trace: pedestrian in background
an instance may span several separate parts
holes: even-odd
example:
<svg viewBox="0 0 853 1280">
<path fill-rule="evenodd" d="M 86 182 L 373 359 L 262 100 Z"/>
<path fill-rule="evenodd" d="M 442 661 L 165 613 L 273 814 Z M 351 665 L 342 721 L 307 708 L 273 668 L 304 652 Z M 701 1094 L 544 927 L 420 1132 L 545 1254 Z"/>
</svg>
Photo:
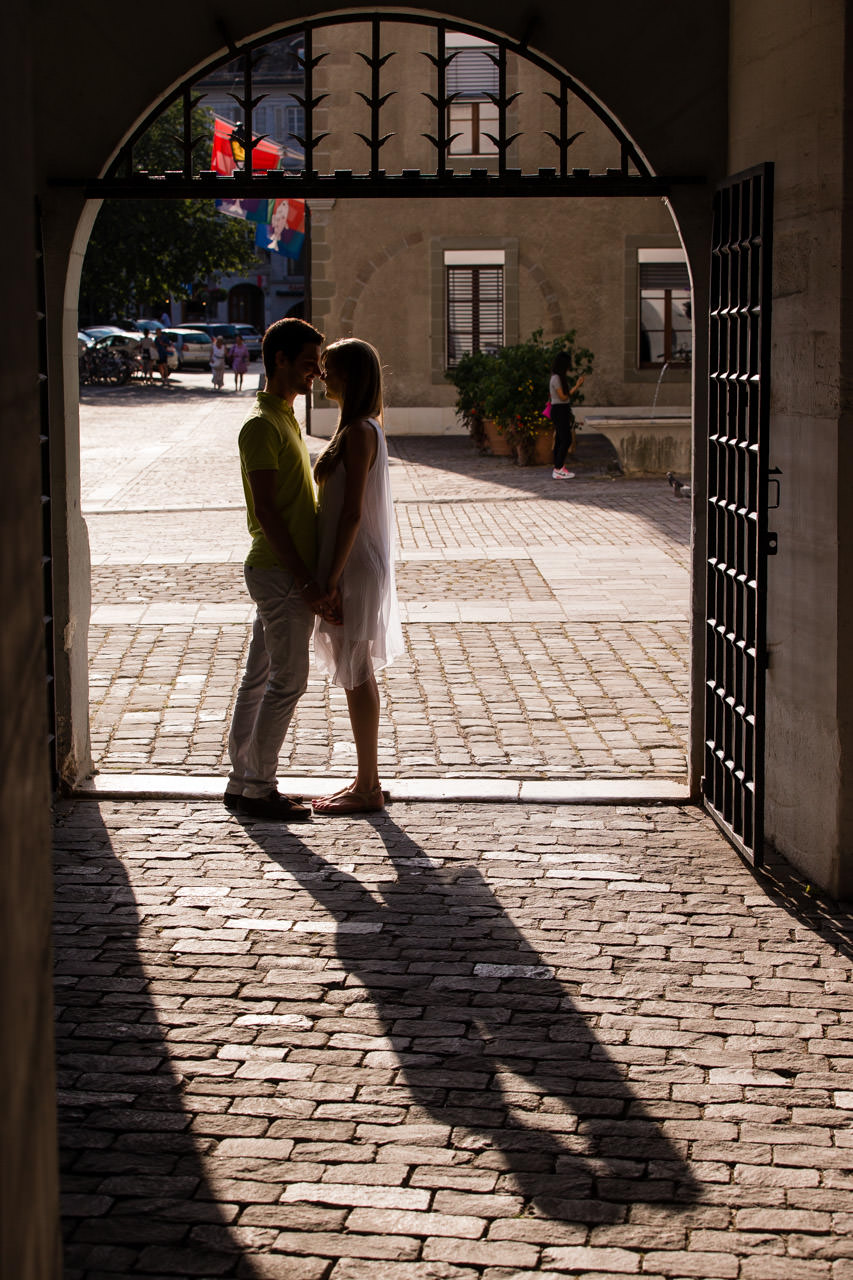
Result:
<svg viewBox="0 0 853 1280">
<path fill-rule="evenodd" d="M 565 467 L 566 457 L 575 453 L 575 421 L 572 406 L 572 398 L 585 380 L 583 373 L 570 386 L 571 354 L 565 350 L 557 354 L 552 365 L 549 390 L 551 410 L 551 420 L 555 432 L 552 476 L 556 479 L 574 478 L 574 474 Z"/>
<path fill-rule="evenodd" d="M 142 366 L 143 383 L 149 384 L 153 383 L 153 368 L 157 354 L 156 347 L 149 334 L 146 332 L 139 344 L 138 348 Z"/>
<path fill-rule="evenodd" d="M 224 378 L 226 358 L 226 349 L 222 335 L 217 335 L 212 346 L 210 364 L 212 371 L 212 382 L 215 389 L 222 389 L 224 382 Z"/>
<path fill-rule="evenodd" d="M 158 369 L 163 385 L 168 381 L 170 371 L 169 369 L 168 362 L 170 351 L 170 344 L 162 331 L 158 331 L 154 339 Z"/>
<path fill-rule="evenodd" d="M 241 334 L 239 332 L 232 348 L 232 368 L 235 378 L 235 390 L 238 391 L 242 389 L 243 376 L 248 369 L 249 361 L 249 350 Z"/>
</svg>

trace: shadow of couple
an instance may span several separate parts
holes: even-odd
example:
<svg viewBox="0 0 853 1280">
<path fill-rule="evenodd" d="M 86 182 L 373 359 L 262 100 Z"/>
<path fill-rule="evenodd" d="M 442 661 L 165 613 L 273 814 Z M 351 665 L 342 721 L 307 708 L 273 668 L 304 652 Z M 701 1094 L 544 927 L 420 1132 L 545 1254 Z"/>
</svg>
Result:
<svg viewBox="0 0 853 1280">
<path fill-rule="evenodd" d="M 185 813 L 159 813 L 149 829 L 136 811 L 101 816 L 100 808 L 86 801 L 62 807 L 57 823 L 57 1037 L 67 1276 L 190 1275 L 255 1277 L 261 1245 L 240 1235 L 240 1174 L 217 1162 L 219 1115 L 234 1085 L 219 1070 L 215 1046 L 228 1043 L 221 1005 L 240 1013 L 242 1044 L 288 1046 L 285 1060 L 317 1062 L 316 1081 L 328 1087 L 316 1135 L 322 1146 L 323 1114 L 349 1115 L 357 1126 L 351 1144 L 385 1144 L 381 1159 L 412 1166 L 406 1184 L 464 1194 L 440 1211 L 464 1215 L 466 1193 L 508 1196 L 495 1210 L 590 1225 L 626 1221 L 632 1204 L 648 1204 L 667 1216 L 699 1198 L 683 1142 L 669 1139 L 588 1022 L 602 1007 L 578 1006 L 464 852 L 432 857 L 386 813 L 335 825 L 332 857 L 314 851 L 312 835 L 328 851 L 330 829 L 293 830 L 219 816 L 209 825 L 197 814 L 188 840 Z M 246 931 L 228 929 L 238 947 L 207 938 L 211 923 L 206 906 L 168 905 L 183 885 L 195 894 L 234 868 Z M 555 926 L 554 955 L 573 918 L 567 905 L 518 872 L 509 867 L 515 917 Z M 311 1020 L 311 1048 L 300 1051 L 299 1038 L 252 1012 L 255 1000 L 283 1015 L 298 1005 L 300 1026 Z M 269 974 L 246 995 L 226 994 L 213 961 L 219 947 L 224 965 L 240 963 L 245 974 Z M 242 1079 L 241 1094 L 287 1098 L 287 1082 Z M 299 925 L 281 934 L 257 928 L 261 916 L 291 916 Z M 189 950 L 167 942 L 174 919 L 195 935 Z M 252 1212 L 260 1225 L 278 1197 L 269 1186 Z M 320 1182 L 297 1193 L 321 1203 L 333 1183 Z M 274 975 L 292 960 L 297 978 L 278 990 Z M 288 1164 L 255 1176 L 288 1183 Z M 290 1131 L 285 1105 L 276 1128 Z M 659 1098 L 666 1088 L 660 1077 L 650 1087 Z M 310 1117 L 298 1127 L 310 1137 Z"/>
<path fill-rule="evenodd" d="M 509 916 L 478 869 L 462 860 L 440 867 L 385 812 L 348 826 L 342 845 L 345 856 L 356 837 L 361 879 L 318 854 L 296 832 L 241 820 L 250 841 L 291 876 L 336 923 L 333 950 L 343 970 L 365 990 L 382 1039 L 364 1038 L 364 1066 L 396 1064 L 393 1088 L 366 1089 L 366 1098 L 391 1100 L 407 1110 L 407 1123 L 431 1122 L 443 1127 L 457 1169 L 491 1171 L 495 1190 L 524 1197 L 526 1211 L 554 1218 L 593 1222 L 622 1221 L 628 1202 L 686 1205 L 697 1198 L 697 1188 L 686 1161 L 686 1143 L 673 1143 L 645 1108 L 563 984 Z M 388 1141 L 405 1141 L 405 1131 L 388 1126 Z M 364 1001 L 349 1011 L 364 1016 Z"/>
</svg>

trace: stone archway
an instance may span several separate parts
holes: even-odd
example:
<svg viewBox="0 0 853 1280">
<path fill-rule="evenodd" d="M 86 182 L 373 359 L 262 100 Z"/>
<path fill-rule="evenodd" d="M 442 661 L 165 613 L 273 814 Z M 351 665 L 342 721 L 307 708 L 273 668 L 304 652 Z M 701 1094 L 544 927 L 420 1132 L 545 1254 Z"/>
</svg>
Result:
<svg viewBox="0 0 853 1280">
<path fill-rule="evenodd" d="M 59 549 L 68 556 L 61 568 L 67 578 L 59 591 L 58 613 L 69 621 L 62 633 L 65 640 L 57 672 L 57 687 L 61 705 L 57 734 L 67 777 L 74 777 L 87 768 L 87 735 L 80 719 L 83 706 L 88 704 L 85 695 L 85 651 L 80 649 L 88 606 L 88 589 L 79 549 L 85 539 L 85 529 L 79 519 L 75 490 L 73 438 L 76 430 L 75 412 L 69 402 L 65 404 L 63 418 L 71 428 L 72 451 L 65 450 L 71 465 L 69 501 L 58 517 L 63 523 Z M 625 184 L 639 192 L 639 183 L 647 182 L 646 191 L 661 193 L 668 181 L 655 178 L 644 158 L 617 124 L 614 136 L 620 140 L 622 159 L 618 166 L 599 176 L 569 169 L 568 150 L 570 139 L 562 121 L 555 139 L 560 155 L 559 170 L 539 171 L 535 178 L 541 183 L 550 180 L 563 188 L 559 194 L 625 193 Z M 706 217 L 696 189 L 688 186 L 672 189 L 672 210 L 678 214 L 684 245 L 696 263 L 701 263 L 707 248 L 705 239 Z M 521 194 L 517 173 L 507 165 L 507 154 L 511 141 L 511 95 L 504 79 L 501 85 L 501 123 L 497 137 L 501 154 L 496 175 L 508 194 Z M 371 112 L 370 133 L 361 138 L 371 149 L 371 182 L 385 183 L 377 165 L 383 139 L 377 115 L 382 108 L 380 87 L 374 83 L 371 102 L 365 101 Z M 550 326 L 556 326 L 562 316 L 552 288 L 537 263 L 530 259 L 521 264 L 525 278 L 534 286 L 548 309 Z M 109 194 L 130 193 L 131 188 L 118 171 L 129 153 L 122 152 L 110 170 L 114 177 L 87 181 L 84 193 L 92 199 Z M 335 170 L 322 179 L 316 174 L 309 184 L 319 192 L 355 195 L 359 189 L 351 170 Z M 75 287 L 74 277 L 88 233 L 80 223 L 65 293 L 70 329 Z M 459 186 L 459 194 L 488 195 L 496 192 L 488 176 L 473 171 Z M 394 194 L 417 195 L 427 194 L 423 171 L 416 171 L 416 176 L 402 172 Z M 528 47 L 502 37 L 495 37 L 501 45 L 504 70 L 508 56 L 528 58 Z M 175 174 L 168 184 L 157 183 L 156 197 L 186 194 Z M 600 118 L 615 123 L 615 117 L 599 106 L 599 99 L 579 87 Z M 160 102 L 178 101 L 188 92 L 197 75 Z M 557 79 L 566 91 L 577 82 L 557 70 Z M 231 189 L 253 191 L 251 174 Z M 697 312 L 701 314 L 704 304 L 703 287 L 700 282 L 696 297 Z M 554 65 L 532 55 L 529 60 L 550 72 Z M 194 185 L 193 194 L 213 195 L 213 187 Z M 373 13 L 359 17 L 375 26 L 381 16 Z M 244 47 L 249 51 L 261 42 L 251 39 Z M 422 23 L 438 28 L 434 18 L 421 19 Z M 699 742 L 693 746 L 694 761 L 699 759 Z M 331 24 L 341 19 L 325 19 L 315 27 Z M 54 398 L 63 379 L 52 383 Z M 561 90 L 554 102 L 558 107 L 565 97 Z M 373 58 L 374 76 L 381 59 Z M 703 392 L 699 386 L 698 402 L 701 407 Z M 538 192 L 544 194 L 547 186 L 539 185 Z M 241 52 L 232 47 L 232 57 Z M 457 178 L 448 178 L 456 188 Z M 701 282 L 702 272 L 693 275 Z M 350 296 L 357 302 L 358 292 Z M 403 20 L 413 22 L 412 15 Z"/>
</svg>

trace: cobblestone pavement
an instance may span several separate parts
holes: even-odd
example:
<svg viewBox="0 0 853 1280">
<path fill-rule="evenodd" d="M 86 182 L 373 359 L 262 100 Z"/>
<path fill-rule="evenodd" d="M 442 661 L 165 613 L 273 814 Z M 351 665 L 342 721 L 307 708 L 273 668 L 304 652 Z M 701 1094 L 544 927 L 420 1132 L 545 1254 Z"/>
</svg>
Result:
<svg viewBox="0 0 853 1280">
<path fill-rule="evenodd" d="M 554 482 L 546 468 L 519 469 L 506 459 L 478 458 L 465 438 L 391 438 L 400 561 L 398 572 L 408 651 L 383 677 L 382 766 L 386 777 L 526 777 L 547 779 L 632 776 L 680 779 L 685 775 L 688 673 L 689 510 L 662 481 L 613 480 L 602 469 L 594 442 L 581 439 L 577 481 Z M 183 386 L 86 391 L 81 411 L 84 506 L 93 553 L 93 610 L 89 636 L 93 753 L 101 771 L 223 772 L 227 727 L 248 641 L 251 607 L 240 575 L 247 542 L 234 439 L 249 395 L 212 397 L 202 379 L 183 376 Z M 297 711 L 280 763 L 291 774 L 348 773 L 353 757 L 343 695 L 314 679 Z"/>
<path fill-rule="evenodd" d="M 739 1280 L 850 1280 L 853 1275 L 853 1041 L 849 1029 L 853 916 L 820 901 L 781 872 L 754 875 L 697 810 L 673 808 L 392 805 L 385 814 L 287 829 L 237 820 L 218 803 L 60 803 L 57 815 L 57 994 L 66 1280 L 214 1277 L 284 1280 L 554 1280 L 560 1277 Z"/>
</svg>

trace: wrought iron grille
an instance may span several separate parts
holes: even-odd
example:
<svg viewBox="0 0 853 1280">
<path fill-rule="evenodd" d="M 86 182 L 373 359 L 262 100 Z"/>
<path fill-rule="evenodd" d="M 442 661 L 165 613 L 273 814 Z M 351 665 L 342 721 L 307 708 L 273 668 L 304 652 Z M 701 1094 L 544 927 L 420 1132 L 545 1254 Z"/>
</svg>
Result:
<svg viewBox="0 0 853 1280">
<path fill-rule="evenodd" d="M 775 536 L 767 530 L 768 490 L 772 192 L 772 165 L 765 165 L 727 180 L 716 192 L 714 209 L 710 307 L 705 726 L 703 794 L 707 809 L 743 855 L 756 864 L 761 862 L 763 837 L 763 782 L 767 556 L 775 551 Z"/>
<path fill-rule="evenodd" d="M 104 175 L 62 180 L 96 198 L 182 198 L 200 196 L 223 199 L 291 195 L 300 198 L 340 195 L 347 191 L 359 196 L 475 196 L 499 193 L 522 196 L 667 195 L 674 183 L 699 180 L 694 176 L 656 176 L 620 125 L 578 81 L 526 47 L 526 43 L 420 15 L 378 12 L 362 16 L 349 14 L 290 26 L 239 48 L 231 43 L 228 54 L 189 80 L 143 122 Z M 291 94 L 304 114 L 304 131 L 289 135 L 303 156 L 301 165 L 261 171 L 253 165 L 253 153 L 262 138 L 253 128 L 255 113 L 266 97 L 258 88 L 263 49 L 275 39 L 301 36 L 302 89 Z M 369 69 L 369 89 L 353 93 L 368 109 L 365 129 L 358 128 L 363 109 L 356 100 L 343 110 L 351 136 L 366 145 L 364 169 L 328 169 L 318 166 L 318 150 L 329 135 L 324 123 L 334 96 L 317 85 L 318 69 L 329 52 L 321 47 L 323 34 L 336 26 L 363 29 L 363 43 L 352 51 Z M 485 81 L 481 97 L 496 109 L 494 164 L 462 170 L 450 150 L 454 136 L 448 128 L 448 107 L 467 96 L 454 89 L 454 64 L 463 51 L 448 42 L 448 34 L 472 36 L 487 42 L 485 54 L 495 73 Z M 201 82 L 227 64 L 238 82 L 231 95 L 239 111 L 245 158 L 240 171 L 226 176 L 203 166 L 206 139 L 193 134 L 193 113 L 201 99 Z M 538 91 L 549 103 L 550 125 L 537 134 L 554 161 L 527 173 L 510 164 L 514 146 L 525 134 L 514 127 L 512 114 L 523 94 L 508 87 L 508 59 L 520 59 L 537 68 L 547 86 Z M 428 100 L 432 124 L 417 135 L 429 143 L 433 162 L 429 168 L 387 170 L 382 164 L 383 149 L 396 133 L 383 125 L 391 99 L 406 93 Z M 163 173 L 138 172 L 134 166 L 134 148 L 159 114 L 179 103 L 181 168 Z M 584 131 L 570 128 L 570 104 L 576 98 L 609 133 L 618 162 L 597 173 L 571 164 L 573 150 Z M 395 80 L 392 27 L 400 30 L 406 23 L 422 27 L 428 48 L 421 51 L 428 64 L 423 82 L 405 75 Z"/>
<path fill-rule="evenodd" d="M 42 537 L 42 557 L 43 617 L 46 675 L 46 692 L 48 727 L 48 755 L 52 790 L 57 790 L 59 774 L 56 746 L 56 724 L 53 573 L 50 442 L 47 367 L 46 312 L 44 258 L 40 209 L 36 210 L 36 264 L 40 434 Z"/>
</svg>

